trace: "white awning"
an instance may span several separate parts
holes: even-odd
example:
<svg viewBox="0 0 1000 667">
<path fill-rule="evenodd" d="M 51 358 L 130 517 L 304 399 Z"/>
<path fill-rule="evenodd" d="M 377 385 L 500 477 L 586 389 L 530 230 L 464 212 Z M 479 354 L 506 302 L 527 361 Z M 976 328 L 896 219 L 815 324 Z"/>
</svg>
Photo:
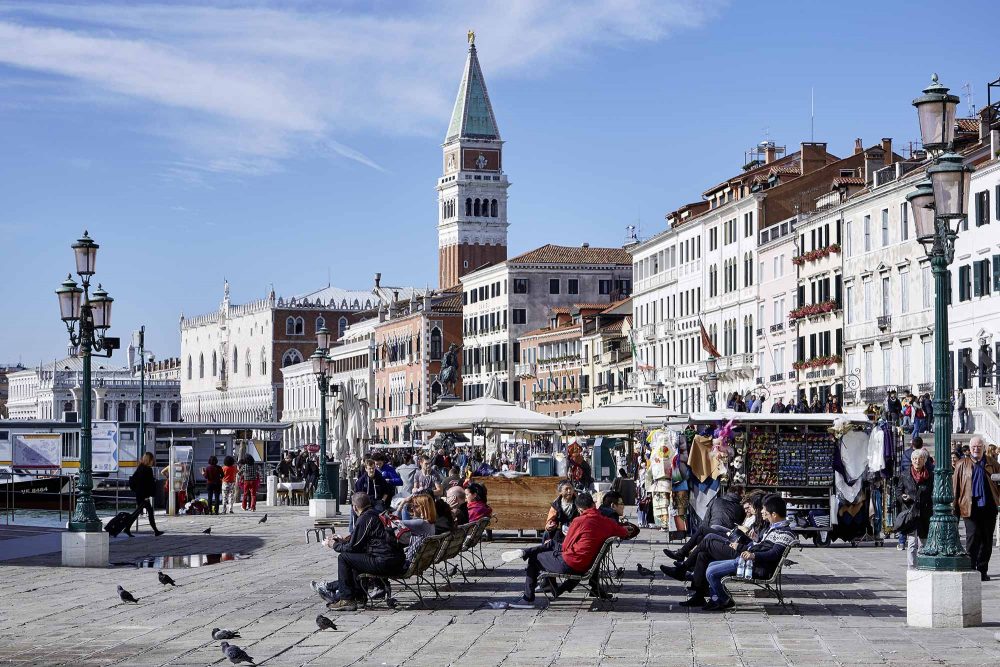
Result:
<svg viewBox="0 0 1000 667">
<path fill-rule="evenodd" d="M 483 397 L 455 405 L 446 409 L 418 417 L 412 423 L 413 429 L 420 431 L 470 431 L 476 428 L 497 429 L 508 431 L 558 431 L 560 427 L 557 419 L 519 407 L 501 400 Z"/>
</svg>

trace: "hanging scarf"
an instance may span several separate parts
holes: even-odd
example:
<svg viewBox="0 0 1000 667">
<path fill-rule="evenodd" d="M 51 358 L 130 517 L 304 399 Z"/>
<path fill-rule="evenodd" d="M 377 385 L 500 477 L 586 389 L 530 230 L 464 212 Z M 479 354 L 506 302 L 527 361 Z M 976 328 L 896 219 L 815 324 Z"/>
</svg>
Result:
<svg viewBox="0 0 1000 667">
<path fill-rule="evenodd" d="M 930 471 L 926 466 L 919 471 L 913 466 L 911 465 L 910 469 L 911 475 L 915 482 L 919 484 L 927 480 L 930 476 Z"/>
</svg>

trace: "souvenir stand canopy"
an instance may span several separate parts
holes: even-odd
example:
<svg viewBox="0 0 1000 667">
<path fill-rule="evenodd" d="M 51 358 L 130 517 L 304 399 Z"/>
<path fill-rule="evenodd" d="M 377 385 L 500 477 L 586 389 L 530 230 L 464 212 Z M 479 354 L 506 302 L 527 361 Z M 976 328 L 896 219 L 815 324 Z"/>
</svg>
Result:
<svg viewBox="0 0 1000 667">
<path fill-rule="evenodd" d="M 719 411 L 691 414 L 688 421 L 697 430 L 713 429 L 712 458 L 721 457 L 725 472 L 722 487 L 736 486 L 747 490 L 762 489 L 781 493 L 788 503 L 789 517 L 796 532 L 809 535 L 817 545 L 828 544 L 838 522 L 838 508 L 837 475 L 843 477 L 842 466 L 844 437 L 850 433 L 848 447 L 856 449 L 855 443 L 867 452 L 868 435 L 863 430 L 871 424 L 864 413 L 846 414 L 768 414 Z M 727 442 L 719 442 L 719 426 L 731 423 Z"/>
</svg>

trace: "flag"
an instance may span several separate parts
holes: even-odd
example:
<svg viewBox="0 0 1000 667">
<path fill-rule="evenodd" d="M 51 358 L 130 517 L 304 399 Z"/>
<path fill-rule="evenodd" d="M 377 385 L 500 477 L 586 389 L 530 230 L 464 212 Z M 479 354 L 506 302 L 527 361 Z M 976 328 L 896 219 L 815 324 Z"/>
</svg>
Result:
<svg viewBox="0 0 1000 667">
<path fill-rule="evenodd" d="M 699 319 L 700 330 L 702 349 L 708 354 L 717 358 L 721 356 L 708 334 L 704 325 L 700 318 Z"/>
</svg>

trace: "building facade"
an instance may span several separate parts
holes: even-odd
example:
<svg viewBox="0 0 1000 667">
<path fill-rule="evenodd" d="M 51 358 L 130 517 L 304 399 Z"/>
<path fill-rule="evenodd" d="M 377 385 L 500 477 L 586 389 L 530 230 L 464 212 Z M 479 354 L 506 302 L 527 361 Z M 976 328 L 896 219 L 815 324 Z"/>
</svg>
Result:
<svg viewBox="0 0 1000 667">
<path fill-rule="evenodd" d="M 577 317 L 573 316 L 573 307 L 558 307 L 553 310 L 549 325 L 523 334 L 519 339 L 520 356 L 515 368 L 515 378 L 520 385 L 520 406 L 555 417 L 565 416 L 581 409 L 582 383 L 582 319 L 577 309 Z"/>
<path fill-rule="evenodd" d="M 316 332 L 325 326 L 336 341 L 342 337 L 351 323 L 373 316 L 380 304 L 395 298 L 408 298 L 412 289 L 381 286 L 379 274 L 371 291 L 350 291 L 330 286 L 305 295 L 290 298 L 276 297 L 273 291 L 266 298 L 241 305 L 231 304 L 227 282 L 220 308 L 215 313 L 180 319 L 182 412 L 185 421 L 263 422 L 277 421 L 283 410 L 283 380 L 281 369 L 307 360 L 316 348 Z"/>
<path fill-rule="evenodd" d="M 479 62 L 475 45 L 472 37 L 452 116 L 443 145 L 443 174 L 437 182 L 439 216 L 438 227 L 439 269 L 439 288 L 447 288 L 458 284 L 461 277 L 484 266 L 501 262 L 507 258 L 507 192 L 509 182 L 502 168 L 502 142 Z"/>
<path fill-rule="evenodd" d="M 631 297 L 618 301 L 597 312 L 590 311 L 582 320 L 583 375 L 581 380 L 582 394 L 582 409 L 588 409 L 638 397 L 639 378 L 643 375 L 642 371 L 636 373 L 633 341 L 636 334 L 632 327 L 633 309 Z M 660 403 L 659 393 L 651 401 Z"/>
<path fill-rule="evenodd" d="M 758 231 L 757 265 L 758 299 L 756 324 L 757 348 L 757 376 L 754 389 L 764 401 L 764 408 L 769 409 L 780 398 L 784 404 L 797 399 L 797 374 L 794 368 L 796 345 L 795 327 L 787 318 L 797 295 L 797 266 L 790 261 L 799 253 L 796 232 L 797 217 L 793 217 Z"/>
<path fill-rule="evenodd" d="M 76 422 L 79 417 L 83 396 L 82 359 L 72 356 L 64 359 L 11 373 L 8 377 L 9 385 L 8 418 L 15 420 L 43 420 Z M 91 419 L 124 422 L 139 420 L 141 407 L 139 374 L 125 367 L 112 366 L 109 360 L 95 358 L 92 363 L 92 375 Z M 146 377 L 144 385 L 145 419 L 151 422 L 175 422 L 181 419 L 181 397 L 179 380 Z"/>
<path fill-rule="evenodd" d="M 420 434 L 413 432 L 410 425 L 413 419 L 430 411 L 435 404 L 449 390 L 439 378 L 446 355 L 453 344 L 456 349 L 456 363 L 460 369 L 462 333 L 462 298 L 458 287 L 423 294 L 419 299 L 415 295 L 408 301 L 395 302 L 381 312 L 374 330 L 374 384 L 372 410 L 376 439 L 381 442 L 397 443 L 421 440 Z M 460 379 L 454 388 L 455 395 L 461 395 L 462 384 Z"/>
<path fill-rule="evenodd" d="M 547 326 L 553 308 L 568 308 L 578 303 L 609 304 L 632 292 L 632 267 L 630 254 L 622 248 L 592 248 L 588 244 L 578 247 L 557 246 L 549 244 L 462 277 L 463 305 L 463 399 L 481 397 L 491 377 L 499 379 L 503 399 L 520 403 L 520 383 L 514 381 L 513 365 L 521 357 L 517 339 L 527 332 Z"/>
</svg>

